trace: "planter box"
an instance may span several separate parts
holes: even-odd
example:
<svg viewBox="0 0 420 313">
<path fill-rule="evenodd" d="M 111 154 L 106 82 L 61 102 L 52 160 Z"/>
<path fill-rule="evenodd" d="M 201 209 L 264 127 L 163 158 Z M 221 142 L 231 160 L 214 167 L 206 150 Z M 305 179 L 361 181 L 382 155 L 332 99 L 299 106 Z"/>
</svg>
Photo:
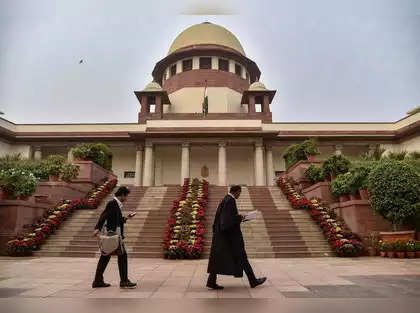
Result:
<svg viewBox="0 0 420 313">
<path fill-rule="evenodd" d="M 378 231 L 392 231 L 392 224 L 384 219 L 381 215 L 376 215 L 374 210 L 371 206 L 369 201 L 365 200 L 352 200 L 344 202 L 336 203 L 329 206 L 336 211 L 337 215 L 343 218 L 345 222 L 352 232 L 356 233 L 361 236 L 369 235 L 371 232 Z"/>
<path fill-rule="evenodd" d="M 391 232 L 393 231 L 385 232 L 380 232 L 380 235 L 383 241 L 391 241 L 406 240 L 410 240 L 414 239 L 415 233 L 415 231 L 413 230 L 409 230 L 407 231 L 401 231 Z"/>
<path fill-rule="evenodd" d="M 319 161 L 312 161 L 303 160 L 305 161 L 300 161 L 295 164 L 288 169 L 287 168 L 286 175 L 291 178 L 299 184 L 305 184 L 309 183 L 305 175 L 305 172 L 308 167 L 312 164 L 319 164 L 323 162 Z"/>
<path fill-rule="evenodd" d="M 36 203 L 31 201 L 13 200 L 4 200 L 0 202 L 0 255 L 6 255 L 6 243 L 23 229 L 23 225 L 27 224 L 31 224 L 37 221 L 50 206 L 49 204 Z"/>
<path fill-rule="evenodd" d="M 90 184 L 95 185 L 101 184 L 105 179 L 116 179 L 116 176 L 95 163 L 91 161 L 76 161 L 72 163 L 79 166 L 80 170 L 78 177 L 74 180 L 72 182 L 82 183 L 86 183 Z"/>
<path fill-rule="evenodd" d="M 34 194 L 35 201 L 38 203 L 48 203 L 53 206 L 62 200 L 68 200 L 78 198 L 84 198 L 87 193 L 91 190 L 92 185 L 88 183 L 70 183 L 62 181 L 56 182 L 40 182 L 37 184 L 37 188 Z"/>
<path fill-rule="evenodd" d="M 335 202 L 330 190 L 330 183 L 328 182 L 320 182 L 302 190 L 303 193 L 306 198 L 307 199 L 311 199 L 315 198 L 320 199 L 325 203 L 330 204 Z"/>
</svg>

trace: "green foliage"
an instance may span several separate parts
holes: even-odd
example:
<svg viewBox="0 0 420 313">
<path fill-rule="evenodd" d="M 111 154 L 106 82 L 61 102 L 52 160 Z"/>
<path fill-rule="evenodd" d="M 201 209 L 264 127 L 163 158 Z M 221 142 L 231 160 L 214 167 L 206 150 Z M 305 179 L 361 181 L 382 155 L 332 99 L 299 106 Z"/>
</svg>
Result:
<svg viewBox="0 0 420 313">
<path fill-rule="evenodd" d="M 73 157 L 94 162 L 99 165 L 108 170 L 110 170 L 112 166 L 112 153 L 109 147 L 102 143 L 84 143 L 86 144 L 81 144 L 73 148 Z"/>
<path fill-rule="evenodd" d="M 45 165 L 48 173 L 48 175 L 54 176 L 58 176 L 62 173 L 64 165 L 66 164 L 66 160 L 63 156 L 59 155 L 49 155 L 45 161 Z"/>
<path fill-rule="evenodd" d="M 350 162 L 347 158 L 342 155 L 332 155 L 323 162 L 322 168 L 325 175 L 328 176 L 343 174 L 347 172 L 348 172 L 351 163 Z"/>
<path fill-rule="evenodd" d="M 306 170 L 305 173 L 306 178 L 313 184 L 319 182 L 324 181 L 325 177 L 324 172 L 323 172 L 321 167 L 311 164 Z"/>
<path fill-rule="evenodd" d="M 407 241 L 399 240 L 394 243 L 394 251 L 397 252 L 405 252 L 407 249 Z"/>
<path fill-rule="evenodd" d="M 61 177 L 63 181 L 70 181 L 76 178 L 78 175 L 80 171 L 80 169 L 78 165 L 68 164 L 64 164 L 63 168 L 62 169 L 62 173 Z"/>
<path fill-rule="evenodd" d="M 16 198 L 21 197 L 25 198 L 31 195 L 35 192 L 37 184 L 37 180 L 35 176 L 31 173 L 27 171 L 23 170 L 19 168 L 11 168 L 9 169 L 2 169 L 0 172 L 0 186 L 3 191 Z"/>
<path fill-rule="evenodd" d="M 402 150 L 404 151 L 391 151 L 389 152 L 383 157 L 384 159 L 395 160 L 401 161 L 405 159 L 408 153 L 409 152 Z"/>
<path fill-rule="evenodd" d="M 351 173 L 352 177 L 352 179 L 350 185 L 351 193 L 355 193 L 360 189 L 368 189 L 368 177 L 373 168 L 379 163 L 375 161 L 365 161 L 363 162 L 354 162 L 351 167 L 349 172 Z"/>
<path fill-rule="evenodd" d="M 420 192 L 420 175 L 413 166 L 406 162 L 393 160 L 382 160 L 371 172 L 368 179 L 368 186 L 371 196 L 371 204 L 378 213 L 395 225 L 399 225 L 405 222 L 412 222 L 419 214 Z"/>
<path fill-rule="evenodd" d="M 408 153 L 407 152 L 406 159 L 407 160 L 420 160 L 420 152 L 418 151 L 413 151 Z"/>
<path fill-rule="evenodd" d="M 377 161 L 381 159 L 383 154 L 386 150 L 378 145 L 375 148 L 372 152 L 373 153 L 368 152 L 364 153 L 360 156 L 360 159 L 364 161 Z"/>
<path fill-rule="evenodd" d="M 348 194 L 351 192 L 351 188 L 350 188 L 352 180 L 352 176 L 350 172 L 348 172 L 344 174 L 339 174 L 336 179 L 334 179 L 331 183 L 331 192 L 334 197 L 337 198 L 341 195 Z"/>
</svg>

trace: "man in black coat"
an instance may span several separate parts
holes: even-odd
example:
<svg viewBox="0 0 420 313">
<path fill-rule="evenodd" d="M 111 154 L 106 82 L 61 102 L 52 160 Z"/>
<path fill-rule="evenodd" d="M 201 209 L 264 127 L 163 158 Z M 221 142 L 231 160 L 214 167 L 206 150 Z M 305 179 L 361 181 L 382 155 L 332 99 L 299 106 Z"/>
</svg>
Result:
<svg viewBox="0 0 420 313">
<path fill-rule="evenodd" d="M 238 214 L 236 202 L 241 193 L 241 187 L 237 185 L 231 187 L 229 192 L 220 203 L 217 209 L 213 226 L 213 236 L 211 250 L 209 259 L 208 270 L 209 275 L 207 283 L 207 287 L 211 289 L 223 289 L 223 287 L 216 284 L 217 274 L 228 275 L 236 277 L 242 277 L 244 270 L 248 278 L 251 289 L 266 282 L 266 277 L 256 278 L 247 257 L 243 238 L 240 226 L 241 223 L 245 221 L 245 217 Z"/>
<path fill-rule="evenodd" d="M 116 232 L 121 235 L 121 239 L 124 239 L 124 223 L 126 223 L 127 219 L 132 217 L 136 214 L 134 213 L 129 214 L 128 217 L 124 217 L 121 212 L 122 208 L 122 204 L 126 199 L 130 192 L 128 188 L 123 186 L 118 189 L 113 200 L 108 202 L 95 227 L 94 236 L 98 236 L 106 221 L 106 230 L 109 231 Z M 121 245 L 117 251 L 119 272 L 120 276 L 120 288 L 135 288 L 137 284 L 129 281 L 128 276 L 128 269 L 127 254 L 123 243 L 121 240 Z M 111 285 L 104 282 L 103 275 L 112 255 L 101 255 L 98 263 L 94 280 L 92 284 L 92 288 L 108 287 Z"/>
</svg>

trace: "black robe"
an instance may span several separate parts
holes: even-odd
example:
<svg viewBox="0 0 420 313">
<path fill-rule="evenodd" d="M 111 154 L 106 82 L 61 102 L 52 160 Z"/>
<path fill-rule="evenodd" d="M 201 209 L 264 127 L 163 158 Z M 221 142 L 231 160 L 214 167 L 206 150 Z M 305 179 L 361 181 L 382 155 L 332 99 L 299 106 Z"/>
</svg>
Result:
<svg viewBox="0 0 420 313">
<path fill-rule="evenodd" d="M 95 229 L 101 230 L 106 220 L 106 227 L 108 231 L 116 231 L 117 227 L 119 226 L 121 230 L 121 236 L 124 240 L 124 223 L 126 222 L 126 218 L 122 214 L 121 210 L 116 200 L 114 199 L 107 203 L 105 210 L 102 213 L 95 227 Z"/>
<path fill-rule="evenodd" d="M 227 275 L 232 275 L 236 277 L 243 277 L 244 262 L 247 258 L 243 237 L 240 226 L 242 218 L 238 213 L 235 199 L 231 195 L 226 195 L 219 205 L 217 209 L 213 226 L 213 236 L 208 267 L 208 273 Z"/>
</svg>

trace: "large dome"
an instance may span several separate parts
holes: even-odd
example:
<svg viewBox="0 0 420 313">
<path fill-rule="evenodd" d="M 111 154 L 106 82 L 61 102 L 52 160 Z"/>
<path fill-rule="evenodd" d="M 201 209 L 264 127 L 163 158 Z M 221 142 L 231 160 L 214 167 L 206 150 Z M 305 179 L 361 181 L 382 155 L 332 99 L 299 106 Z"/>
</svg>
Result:
<svg viewBox="0 0 420 313">
<path fill-rule="evenodd" d="M 168 52 L 168 55 L 181 48 L 193 45 L 206 44 L 214 44 L 228 47 L 235 50 L 245 56 L 244 50 L 238 39 L 230 31 L 223 27 L 218 25 L 207 22 L 198 24 L 192 26 L 188 28 L 178 35 L 176 39 L 173 42 Z"/>
</svg>

